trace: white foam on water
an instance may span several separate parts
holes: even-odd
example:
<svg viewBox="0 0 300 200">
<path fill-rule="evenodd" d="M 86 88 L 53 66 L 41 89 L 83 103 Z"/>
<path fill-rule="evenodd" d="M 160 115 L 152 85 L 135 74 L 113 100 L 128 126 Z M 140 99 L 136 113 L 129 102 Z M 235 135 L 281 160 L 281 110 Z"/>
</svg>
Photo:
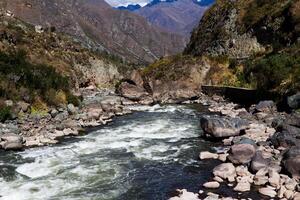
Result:
<svg viewBox="0 0 300 200">
<path fill-rule="evenodd" d="M 197 133 L 192 131 L 196 125 L 185 120 L 176 120 L 166 117 L 159 118 L 144 122 L 138 120 L 128 124 L 112 127 L 102 128 L 88 135 L 81 137 L 82 140 L 61 146 L 47 147 L 32 149 L 19 153 L 23 158 L 29 158 L 35 161 L 17 165 L 16 171 L 20 174 L 14 181 L 0 181 L 0 194 L 3 200 L 35 200 L 60 199 L 59 196 L 63 196 L 63 199 L 96 199 L 92 196 L 71 196 L 72 192 L 81 189 L 93 187 L 94 184 L 110 184 L 115 185 L 117 181 L 128 173 L 122 166 L 123 162 L 127 162 L 109 156 L 107 152 L 116 151 L 132 153 L 136 159 L 142 159 L 153 160 L 163 162 L 174 162 L 182 150 L 190 148 L 187 144 L 175 145 L 175 143 L 185 138 L 197 137 Z M 182 115 L 192 113 L 192 111 L 180 106 L 161 106 L 157 105 L 152 107 L 143 107 L 138 109 L 143 111 L 152 112 L 171 113 L 178 112 Z M 110 199 L 121 194 L 130 188 L 130 185 L 124 184 L 105 193 L 99 192 L 97 199 Z"/>
</svg>

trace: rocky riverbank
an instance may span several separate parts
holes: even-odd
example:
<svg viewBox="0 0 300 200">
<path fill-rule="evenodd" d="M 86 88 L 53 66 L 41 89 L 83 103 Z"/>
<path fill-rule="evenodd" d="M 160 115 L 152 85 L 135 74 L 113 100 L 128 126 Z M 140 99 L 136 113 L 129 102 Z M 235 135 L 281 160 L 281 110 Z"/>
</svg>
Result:
<svg viewBox="0 0 300 200">
<path fill-rule="evenodd" d="M 19 108 L 19 116 L 14 120 L 8 121 L 4 123 L 0 123 L 0 148 L 7 150 L 21 150 L 26 148 L 49 145 L 58 143 L 59 140 L 67 136 L 76 136 L 82 134 L 84 134 L 87 127 L 94 127 L 106 124 L 111 121 L 113 117 L 131 113 L 131 111 L 126 108 L 124 104 L 129 104 L 125 99 L 115 95 L 113 92 L 109 91 L 99 90 L 95 88 L 86 88 L 80 90 L 83 97 L 83 101 L 81 107 L 76 107 L 72 104 L 70 104 L 65 107 L 51 109 L 46 113 L 34 113 L 30 112 L 30 104 L 20 103 L 15 105 L 11 102 L 6 102 L 13 104 L 10 106 Z"/>
<path fill-rule="evenodd" d="M 225 184 L 232 190 L 238 193 L 248 192 L 254 188 L 261 194 L 269 198 L 294 199 L 300 199 L 299 186 L 300 147 L 298 146 L 300 129 L 300 114 L 296 112 L 289 113 L 278 112 L 275 103 L 271 101 L 263 101 L 246 109 L 236 104 L 225 101 L 222 97 L 216 96 L 210 97 L 200 94 L 198 99 L 180 102 L 186 104 L 196 103 L 206 105 L 211 113 L 201 117 L 200 122 L 204 138 L 211 141 L 222 141 L 225 147 L 215 152 L 201 152 L 199 156 L 200 160 L 217 159 L 224 163 L 215 167 L 210 181 L 203 184 L 197 195 L 186 190 L 178 190 L 180 196 L 171 198 L 171 200 L 184 199 L 233 199 L 218 194 L 218 188 Z M 29 112 L 29 105 L 19 103 L 15 105 L 20 110 L 18 118 L 0 125 L 1 135 L 1 148 L 8 150 L 21 150 L 25 148 L 55 144 L 61 139 L 67 136 L 76 136 L 84 133 L 86 128 L 104 125 L 111 121 L 113 117 L 131 113 L 128 105 L 145 104 L 151 104 L 155 101 L 147 94 L 143 94 L 129 88 L 124 97 L 117 96 L 113 92 L 100 90 L 93 88 L 85 88 L 80 91 L 83 97 L 82 105 L 78 108 L 71 104 L 58 109 L 52 108 L 48 113 L 36 114 Z"/>
<path fill-rule="evenodd" d="M 215 97 L 211 99 L 201 98 L 198 102 L 209 106 L 209 110 L 215 114 L 204 116 L 199 120 L 204 133 L 203 137 L 210 140 L 214 140 L 223 141 L 224 147 L 221 151 L 215 152 L 201 152 L 199 156 L 200 160 L 217 159 L 224 163 L 215 167 L 210 181 L 202 185 L 198 194 L 189 192 L 186 190 L 178 190 L 179 196 L 171 198 L 171 200 L 191 199 L 204 199 L 208 200 L 217 199 L 235 199 L 231 197 L 226 197 L 218 194 L 218 189 L 222 184 L 226 184 L 228 188 L 240 194 L 244 192 L 256 191 L 267 198 L 294 199 L 296 200 L 300 199 L 299 177 L 300 155 L 299 139 L 300 127 L 300 113 L 294 112 L 290 114 L 277 111 L 274 101 L 263 101 L 256 105 L 252 106 L 247 110 L 236 104 L 226 102 L 220 97 Z"/>
</svg>

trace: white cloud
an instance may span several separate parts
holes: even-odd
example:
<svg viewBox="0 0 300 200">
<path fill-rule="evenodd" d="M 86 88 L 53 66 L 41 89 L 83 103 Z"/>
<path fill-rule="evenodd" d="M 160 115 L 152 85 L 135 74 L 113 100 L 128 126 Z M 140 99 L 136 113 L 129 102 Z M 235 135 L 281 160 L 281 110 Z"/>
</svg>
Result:
<svg viewBox="0 0 300 200">
<path fill-rule="evenodd" d="M 112 6 L 114 7 L 123 6 L 128 6 L 130 4 L 138 4 L 142 6 L 144 6 L 150 2 L 152 0 L 104 0 Z"/>
</svg>

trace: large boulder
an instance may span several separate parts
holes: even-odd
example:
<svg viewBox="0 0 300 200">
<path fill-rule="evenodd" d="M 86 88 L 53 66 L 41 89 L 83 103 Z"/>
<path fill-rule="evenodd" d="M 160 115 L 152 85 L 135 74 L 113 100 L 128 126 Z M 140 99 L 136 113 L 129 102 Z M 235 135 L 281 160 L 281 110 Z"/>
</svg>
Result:
<svg viewBox="0 0 300 200">
<path fill-rule="evenodd" d="M 201 125 L 201 127 L 205 133 L 213 137 L 218 138 L 223 138 L 240 135 L 241 131 L 245 130 L 249 125 L 249 123 L 245 120 L 238 118 L 223 117 L 217 116 L 203 116 L 200 121 Z"/>
<path fill-rule="evenodd" d="M 259 102 L 256 106 L 255 109 L 257 112 L 263 112 L 270 113 L 275 112 L 277 111 L 276 104 L 272 101 L 263 101 Z"/>
<path fill-rule="evenodd" d="M 282 161 L 284 167 L 286 171 L 290 173 L 294 178 L 300 178 L 300 147 L 298 146 L 293 146 L 295 147 L 291 147 L 284 155 L 284 157 Z"/>
<path fill-rule="evenodd" d="M 118 88 L 118 93 L 122 96 L 131 100 L 135 101 L 139 101 L 149 96 L 149 95 L 144 89 L 144 88 L 137 86 L 137 85 L 126 82 L 122 82 Z"/>
<path fill-rule="evenodd" d="M 0 136 L 1 142 L 0 144 L 3 149 L 8 150 L 21 150 L 23 147 L 23 138 L 20 136 L 16 134 L 12 133 L 7 133 Z"/>
<path fill-rule="evenodd" d="M 298 93 L 289 97 L 288 96 L 287 102 L 290 108 L 295 109 L 299 109 L 300 107 L 300 92 L 298 92 Z"/>
<path fill-rule="evenodd" d="M 287 131 L 283 131 L 281 132 L 277 132 L 269 139 L 276 148 L 281 147 L 285 147 L 285 148 L 293 146 L 295 146 L 298 142 L 299 144 L 300 140 L 296 138 L 296 135 L 294 135 Z"/>
<path fill-rule="evenodd" d="M 264 158 L 261 151 L 257 151 L 255 154 L 255 155 L 252 159 L 251 166 L 251 170 L 256 173 L 257 172 L 260 170 L 265 168 L 269 166 L 271 162 L 271 159 L 268 159 Z"/>
<path fill-rule="evenodd" d="M 272 122 L 272 126 L 276 129 L 277 132 L 270 138 L 270 140 L 275 147 L 280 147 L 278 146 L 286 147 L 290 147 L 299 144 L 300 140 L 299 135 L 300 137 L 300 115 L 295 113 L 282 117 L 280 117 L 276 119 Z"/>
<path fill-rule="evenodd" d="M 253 145 L 249 144 L 236 144 L 238 145 L 233 145 L 230 150 L 230 154 L 229 154 L 228 158 L 232 163 L 237 164 L 246 164 L 250 162 L 255 155 L 256 151 L 255 147 Z"/>
</svg>

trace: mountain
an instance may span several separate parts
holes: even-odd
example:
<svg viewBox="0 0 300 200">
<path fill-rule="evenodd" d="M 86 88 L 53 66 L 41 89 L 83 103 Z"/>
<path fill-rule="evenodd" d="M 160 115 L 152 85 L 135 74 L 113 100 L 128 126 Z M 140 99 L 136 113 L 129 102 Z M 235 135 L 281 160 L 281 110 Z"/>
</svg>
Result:
<svg viewBox="0 0 300 200">
<path fill-rule="evenodd" d="M 266 92 L 271 93 L 278 97 L 284 98 L 300 91 L 300 0 L 292 0 L 266 1 L 256 0 L 228 1 L 218 0 L 205 14 L 198 25 L 193 32 L 190 41 L 183 54 L 164 58 L 155 62 L 139 72 L 144 79 L 143 87 L 159 101 L 166 101 L 171 99 L 175 99 L 179 101 L 190 99 L 198 95 L 202 85 L 215 85 L 240 87 L 256 89 L 262 94 Z"/>
<path fill-rule="evenodd" d="M 170 0 L 166 1 L 156 0 L 150 3 L 146 6 L 136 10 L 134 12 L 144 17 L 152 24 L 160 27 L 167 31 L 177 33 L 189 37 L 192 30 L 199 22 L 204 13 L 208 8 L 208 6 L 201 6 L 197 4 L 192 0 Z"/>
<path fill-rule="evenodd" d="M 69 1 L 53 0 L 46 1 L 40 0 L 0 0 L 1 5 L 7 10 L 11 11 L 14 15 L 29 23 L 36 25 L 40 25 L 47 27 L 53 26 L 57 31 L 66 33 L 71 35 L 85 44 L 98 49 L 117 55 L 125 60 L 137 63 L 145 63 L 152 62 L 160 57 L 177 53 L 183 50 L 186 40 L 181 36 L 164 31 L 159 28 L 149 24 L 145 19 L 135 14 L 125 11 L 115 10 L 103 0 L 67 0 Z"/>
</svg>

